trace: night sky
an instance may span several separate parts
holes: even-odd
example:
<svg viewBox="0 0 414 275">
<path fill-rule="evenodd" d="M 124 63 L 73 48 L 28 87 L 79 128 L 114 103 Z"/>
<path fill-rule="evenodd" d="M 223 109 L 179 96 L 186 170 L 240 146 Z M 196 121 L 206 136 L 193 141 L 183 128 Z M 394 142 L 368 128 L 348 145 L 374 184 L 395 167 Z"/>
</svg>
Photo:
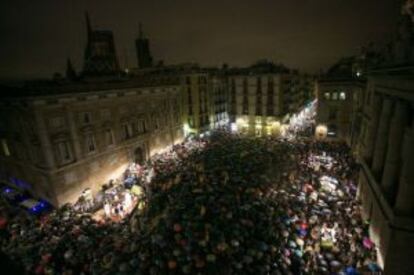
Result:
<svg viewBox="0 0 414 275">
<path fill-rule="evenodd" d="M 371 41 L 376 42 L 390 38 L 395 31 L 399 9 L 399 0 L 210 0 L 206 1 L 186 0 L 112 0 L 37 0 L 2 0 L 0 4 L 0 78 L 16 78 L 49 77 L 55 71 L 64 72 L 67 57 L 72 59 L 76 70 L 81 70 L 86 34 L 84 11 L 89 10 L 92 26 L 113 31 L 118 56 L 121 66 L 136 67 L 134 40 L 138 33 L 138 22 L 143 22 L 144 32 L 150 37 L 152 53 L 156 61 L 162 59 L 167 63 L 198 62 L 203 65 L 220 65 L 225 62 L 231 65 L 248 65 L 259 59 L 267 58 L 309 72 L 315 72 L 328 66 L 341 57 L 354 54 L 359 47 Z"/>
</svg>

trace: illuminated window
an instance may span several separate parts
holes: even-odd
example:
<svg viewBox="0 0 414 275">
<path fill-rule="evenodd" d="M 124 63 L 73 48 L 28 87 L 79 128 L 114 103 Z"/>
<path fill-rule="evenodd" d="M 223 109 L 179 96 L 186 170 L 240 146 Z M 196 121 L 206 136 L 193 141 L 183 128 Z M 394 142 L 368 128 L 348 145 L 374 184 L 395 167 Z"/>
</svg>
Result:
<svg viewBox="0 0 414 275">
<path fill-rule="evenodd" d="M 7 140 L 3 139 L 1 141 L 2 148 L 3 150 L 3 154 L 6 156 L 10 156 L 10 152 L 7 142 Z"/>
<path fill-rule="evenodd" d="M 340 92 L 339 99 L 342 100 L 346 100 L 346 93 L 344 92 Z"/>
<path fill-rule="evenodd" d="M 332 100 L 338 100 L 338 94 L 339 93 L 336 92 L 332 93 Z"/>
<path fill-rule="evenodd" d="M 330 100 L 330 93 L 328 92 L 326 92 L 325 91 L 324 96 L 326 100 Z"/>
</svg>

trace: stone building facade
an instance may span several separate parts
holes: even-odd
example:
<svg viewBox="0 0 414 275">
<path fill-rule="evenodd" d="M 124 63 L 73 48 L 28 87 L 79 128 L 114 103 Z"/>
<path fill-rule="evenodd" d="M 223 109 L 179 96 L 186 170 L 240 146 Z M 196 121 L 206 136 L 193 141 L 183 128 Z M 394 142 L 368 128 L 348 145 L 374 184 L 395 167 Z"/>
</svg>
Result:
<svg viewBox="0 0 414 275">
<path fill-rule="evenodd" d="M 199 134 L 209 130 L 213 112 L 212 105 L 212 85 L 209 74 L 198 70 L 191 72 L 187 72 L 180 75 L 182 86 L 184 92 L 183 97 L 183 121 L 186 134 Z"/>
<path fill-rule="evenodd" d="M 412 259 L 411 251 L 414 246 L 414 69 L 405 67 L 396 68 L 373 71 L 368 78 L 367 95 L 365 99 L 364 117 L 360 134 L 360 161 L 362 169 L 360 173 L 358 193 L 363 205 L 364 216 L 371 221 L 370 232 L 379 249 L 380 259 L 384 267 L 385 274 L 411 274 L 414 269 L 414 263 Z"/>
<path fill-rule="evenodd" d="M 394 39 L 382 53 L 382 64 L 367 72 L 367 82 L 366 95 L 363 101 L 363 116 L 358 141 L 354 147 L 361 165 L 358 189 L 358 196 L 362 203 L 364 217 L 370 221 L 370 234 L 378 248 L 379 259 L 384 268 L 384 274 L 412 274 L 414 269 L 414 263 L 412 259 L 412 250 L 414 246 L 414 65 L 414 22 L 408 13 L 403 13 L 400 18 L 398 32 Z"/>
<path fill-rule="evenodd" d="M 94 193 L 105 183 L 120 176 L 131 162 L 143 162 L 150 156 L 183 139 L 184 135 L 182 126 L 181 91 L 178 79 L 159 82 L 155 79 L 142 86 L 142 82 L 130 80 L 120 83 L 95 83 L 51 88 L 51 93 L 41 89 L 45 94 L 34 93 L 18 97 L 11 96 L 1 99 L 0 138 L 1 142 L 0 171 L 2 179 L 28 190 L 37 197 L 45 198 L 56 206 L 75 201 L 85 188 L 91 188 Z"/>
<path fill-rule="evenodd" d="M 337 138 L 345 140 L 350 145 L 356 142 L 356 136 L 359 132 L 361 117 L 362 105 L 365 89 L 365 81 L 361 81 L 357 79 L 331 78 L 325 78 L 319 79 L 316 84 L 317 104 L 317 115 L 316 119 L 318 126 L 323 126 L 327 129 L 326 133 L 329 138 Z M 316 138 L 326 138 L 326 136 L 320 136 L 320 133 L 316 133 Z"/>
<path fill-rule="evenodd" d="M 311 88 L 304 89 L 304 85 L 312 85 L 312 81 L 301 82 L 301 76 L 284 72 L 257 73 L 248 71 L 250 73 L 242 73 L 230 74 L 228 78 L 228 94 L 228 107 L 230 120 L 233 124 L 232 128 L 254 135 L 264 135 L 279 134 L 282 129 L 282 124 L 288 121 L 290 115 L 299 110 L 306 103 L 307 94 Z"/>
<path fill-rule="evenodd" d="M 223 127 L 227 127 L 229 122 L 228 107 L 228 98 L 229 92 L 228 94 L 229 89 L 228 80 L 225 75 L 219 72 L 211 74 L 211 90 L 212 105 L 211 103 L 212 109 L 211 116 L 212 118 L 210 124 L 212 129 Z"/>
</svg>

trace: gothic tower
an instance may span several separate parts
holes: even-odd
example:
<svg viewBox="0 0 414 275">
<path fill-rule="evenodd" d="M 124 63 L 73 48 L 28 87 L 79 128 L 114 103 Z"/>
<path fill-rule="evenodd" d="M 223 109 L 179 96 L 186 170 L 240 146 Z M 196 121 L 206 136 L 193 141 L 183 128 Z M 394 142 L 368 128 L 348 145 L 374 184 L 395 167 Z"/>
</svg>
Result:
<svg viewBox="0 0 414 275">
<path fill-rule="evenodd" d="M 85 50 L 84 57 L 83 76 L 90 76 L 113 75 L 120 73 L 119 65 L 116 53 L 113 35 L 112 31 L 106 30 L 94 30 L 92 29 L 88 13 L 86 13 L 87 37 L 87 44 Z"/>
<path fill-rule="evenodd" d="M 140 68 L 145 68 L 152 67 L 153 63 L 153 59 L 150 52 L 149 45 L 149 41 L 148 39 L 144 37 L 141 24 L 139 24 L 139 36 L 136 40 L 136 47 L 138 66 Z"/>
</svg>

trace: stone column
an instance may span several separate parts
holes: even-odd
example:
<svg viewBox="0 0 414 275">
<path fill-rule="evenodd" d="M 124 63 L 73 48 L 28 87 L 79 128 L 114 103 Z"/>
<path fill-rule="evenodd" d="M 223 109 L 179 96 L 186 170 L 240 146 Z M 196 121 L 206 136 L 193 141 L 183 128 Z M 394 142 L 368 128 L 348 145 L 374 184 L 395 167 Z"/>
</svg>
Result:
<svg viewBox="0 0 414 275">
<path fill-rule="evenodd" d="M 70 132 L 71 140 L 72 138 L 74 151 L 75 160 L 79 160 L 81 157 L 81 151 L 79 139 L 76 125 L 73 112 L 67 109 L 68 116 L 68 120 Z"/>
<path fill-rule="evenodd" d="M 399 168 L 401 164 L 401 155 L 402 141 L 404 133 L 404 129 L 408 123 L 409 117 L 409 107 L 407 103 L 402 101 L 398 101 L 395 108 L 393 117 L 392 118 L 389 133 L 387 150 L 381 184 L 385 196 L 390 203 L 390 206 L 394 204 L 396 193 L 398 186 L 398 174 Z"/>
<path fill-rule="evenodd" d="M 51 169 L 55 168 L 55 159 L 53 150 L 52 146 L 47 129 L 47 127 L 44 119 L 42 113 L 41 115 L 40 111 L 36 111 L 35 113 L 35 117 L 37 126 L 37 130 L 45 159 L 46 163 L 46 167 Z"/>
<path fill-rule="evenodd" d="M 414 119 L 410 128 L 406 128 L 405 130 L 402 149 L 402 165 L 400 175 L 400 179 L 398 191 L 394 208 L 396 214 L 404 216 L 414 216 Z"/>
<path fill-rule="evenodd" d="M 387 98 L 384 98 L 379 124 L 378 130 L 377 130 L 375 146 L 373 159 L 372 166 L 372 170 L 375 177 L 380 181 L 379 177 L 382 175 L 382 171 L 384 166 L 384 162 L 386 153 L 388 137 L 390 125 L 391 116 L 392 108 L 393 103 L 391 99 Z"/>
<path fill-rule="evenodd" d="M 373 153 L 378 126 L 379 118 L 381 111 L 382 100 L 380 96 L 373 93 L 373 97 L 374 95 L 372 106 L 369 108 L 371 109 L 370 114 L 370 118 L 369 125 L 367 125 L 367 129 L 368 131 L 365 137 L 364 143 L 365 147 L 363 154 L 364 159 L 366 160 L 369 165 L 372 163 Z"/>
</svg>

